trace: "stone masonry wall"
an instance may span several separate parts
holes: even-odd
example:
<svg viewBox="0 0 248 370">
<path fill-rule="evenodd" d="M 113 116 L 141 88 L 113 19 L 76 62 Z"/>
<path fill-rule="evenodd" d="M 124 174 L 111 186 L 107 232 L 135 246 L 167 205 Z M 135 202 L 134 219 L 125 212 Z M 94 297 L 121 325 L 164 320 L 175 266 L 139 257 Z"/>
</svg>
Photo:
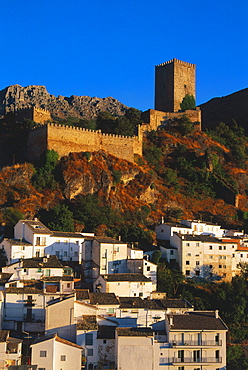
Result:
<svg viewBox="0 0 248 370">
<path fill-rule="evenodd" d="M 33 118 L 32 118 L 34 122 L 43 124 L 47 122 L 47 121 L 51 121 L 52 119 L 49 111 L 44 109 L 34 107 L 33 110 Z"/>
<path fill-rule="evenodd" d="M 196 66 L 193 64 L 181 61 L 176 59 L 172 59 L 172 60 L 156 66 L 155 69 L 155 109 L 158 110 L 168 112 L 178 112 L 180 109 L 180 104 L 187 93 L 195 97 L 195 72 Z"/>
<path fill-rule="evenodd" d="M 191 122 L 199 122 L 199 129 L 201 129 L 201 110 L 198 109 L 194 110 L 187 110 L 183 112 L 169 112 L 159 111 L 151 109 L 148 110 L 142 113 L 142 118 L 144 121 L 145 125 L 142 125 L 141 130 L 142 128 L 142 132 L 147 131 L 153 130 L 157 130 L 158 127 L 164 124 L 169 120 L 175 118 L 179 118 L 185 115 L 189 118 Z"/>
<path fill-rule="evenodd" d="M 139 136 L 131 137 L 116 135 L 105 134 L 100 131 L 96 131 L 73 127 L 55 124 L 49 124 L 37 128 L 29 132 L 27 158 L 28 159 L 38 160 L 45 149 L 54 150 L 58 152 L 60 156 L 65 156 L 72 152 L 76 152 L 87 151 L 91 152 L 100 150 L 104 150 L 109 153 L 117 157 L 133 162 L 134 160 L 134 154 L 142 155 L 142 137 Z"/>
</svg>

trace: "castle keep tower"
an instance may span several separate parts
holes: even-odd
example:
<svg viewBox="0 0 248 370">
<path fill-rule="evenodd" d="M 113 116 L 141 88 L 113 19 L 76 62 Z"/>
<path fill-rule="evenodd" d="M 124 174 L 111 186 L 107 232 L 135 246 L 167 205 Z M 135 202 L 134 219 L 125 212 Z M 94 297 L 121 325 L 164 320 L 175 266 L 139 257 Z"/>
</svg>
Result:
<svg viewBox="0 0 248 370">
<path fill-rule="evenodd" d="M 195 96 L 195 75 L 196 65 L 178 60 L 174 58 L 174 59 L 159 65 L 155 66 L 155 110 L 167 112 L 178 112 L 180 109 L 180 104 L 185 96 L 187 94 Z"/>
</svg>

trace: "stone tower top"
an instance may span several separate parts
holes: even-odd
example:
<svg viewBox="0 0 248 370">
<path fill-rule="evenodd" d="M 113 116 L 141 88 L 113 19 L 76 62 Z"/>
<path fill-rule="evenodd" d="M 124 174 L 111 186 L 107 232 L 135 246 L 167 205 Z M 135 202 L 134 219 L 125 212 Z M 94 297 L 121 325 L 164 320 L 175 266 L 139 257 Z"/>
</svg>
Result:
<svg viewBox="0 0 248 370">
<path fill-rule="evenodd" d="M 175 59 L 175 58 L 171 60 L 156 66 L 155 67 L 155 109 L 158 110 L 168 112 L 178 112 L 180 109 L 180 104 L 187 93 L 195 97 L 195 75 L 196 65 Z"/>
</svg>

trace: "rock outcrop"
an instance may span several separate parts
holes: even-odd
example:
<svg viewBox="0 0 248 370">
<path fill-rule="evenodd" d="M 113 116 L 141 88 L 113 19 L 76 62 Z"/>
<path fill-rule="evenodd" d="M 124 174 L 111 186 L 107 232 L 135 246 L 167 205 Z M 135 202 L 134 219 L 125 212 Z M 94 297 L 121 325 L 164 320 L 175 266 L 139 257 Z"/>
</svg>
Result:
<svg viewBox="0 0 248 370">
<path fill-rule="evenodd" d="M 3 115 L 9 112 L 15 112 L 16 110 L 34 107 L 45 109 L 49 111 L 56 116 L 61 118 L 65 118 L 70 116 L 89 119 L 95 118 L 98 113 L 102 111 L 107 111 L 114 115 L 123 115 L 125 111 L 128 107 L 124 105 L 117 100 L 111 97 L 101 98 L 85 96 L 77 96 L 73 95 L 69 97 L 60 96 L 56 97 L 48 93 L 45 86 L 38 86 L 32 85 L 25 87 L 18 85 L 12 85 L 0 91 L 0 115 Z"/>
</svg>

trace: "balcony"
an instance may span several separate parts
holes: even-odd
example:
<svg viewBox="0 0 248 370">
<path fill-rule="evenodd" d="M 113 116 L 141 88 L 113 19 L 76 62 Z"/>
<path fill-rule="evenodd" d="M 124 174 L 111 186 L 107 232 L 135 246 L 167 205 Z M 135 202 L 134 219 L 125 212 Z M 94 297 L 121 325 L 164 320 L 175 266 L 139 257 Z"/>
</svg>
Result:
<svg viewBox="0 0 248 370">
<path fill-rule="evenodd" d="M 217 358 L 213 357 L 205 357 L 207 358 L 201 357 L 203 358 L 186 357 L 182 358 L 174 357 L 168 359 L 168 363 L 184 364 L 189 363 L 195 363 L 193 364 L 200 363 L 200 364 L 207 363 L 220 363 L 222 362 L 222 358 L 221 357 Z"/>
<path fill-rule="evenodd" d="M 173 340 L 172 343 L 173 347 L 187 346 L 198 347 L 209 347 L 222 346 L 222 342 L 221 340 L 217 341 L 212 340 L 200 341 L 179 341 Z"/>
</svg>

